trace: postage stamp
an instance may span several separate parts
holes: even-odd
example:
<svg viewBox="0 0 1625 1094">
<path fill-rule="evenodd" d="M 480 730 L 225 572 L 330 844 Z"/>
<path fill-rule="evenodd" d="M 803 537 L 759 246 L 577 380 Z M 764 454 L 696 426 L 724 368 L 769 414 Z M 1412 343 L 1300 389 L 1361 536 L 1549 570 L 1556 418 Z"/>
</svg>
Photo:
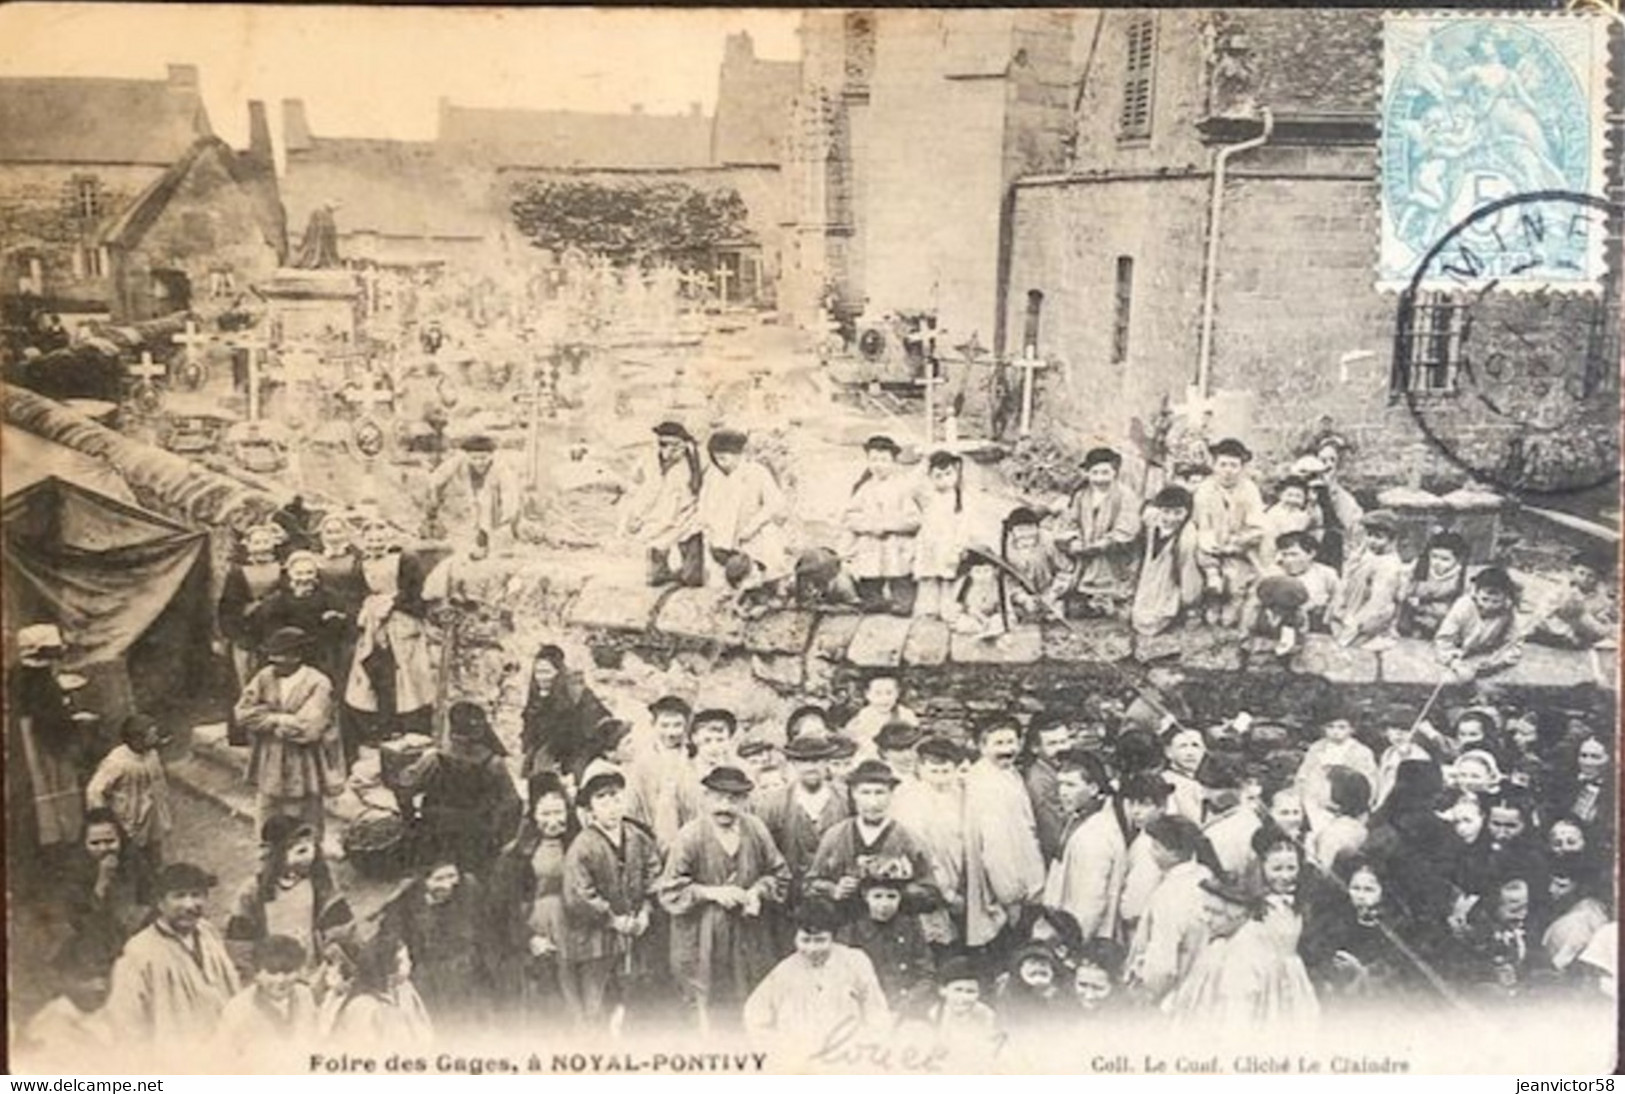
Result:
<svg viewBox="0 0 1625 1094">
<path fill-rule="evenodd" d="M 1379 288 L 1401 290 L 1410 286 L 1431 248 L 1454 226 L 1468 221 L 1479 209 L 1509 196 L 1553 192 L 1600 195 L 1604 189 L 1607 38 L 1600 20 L 1554 16 L 1435 15 L 1391 17 L 1385 20 L 1381 152 L 1382 231 L 1378 276 Z M 1566 235 L 1562 251 L 1531 265 L 1522 247 L 1508 240 L 1503 217 L 1475 220 L 1471 238 L 1462 242 L 1489 256 L 1481 273 L 1508 288 L 1594 289 L 1604 269 L 1604 233 L 1601 223 Z M 1514 212 L 1527 215 L 1539 207 L 1524 205 Z"/>
</svg>

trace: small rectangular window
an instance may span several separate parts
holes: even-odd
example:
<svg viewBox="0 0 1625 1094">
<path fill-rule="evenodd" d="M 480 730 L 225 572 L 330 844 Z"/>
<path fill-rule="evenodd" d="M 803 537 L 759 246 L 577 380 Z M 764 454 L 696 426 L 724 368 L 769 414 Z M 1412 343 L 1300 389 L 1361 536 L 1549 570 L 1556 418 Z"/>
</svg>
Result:
<svg viewBox="0 0 1625 1094">
<path fill-rule="evenodd" d="M 1403 315 L 1391 386 L 1393 394 L 1420 393 L 1447 393 L 1456 391 L 1462 363 L 1466 305 L 1441 293 L 1431 293 L 1419 297 L 1410 303 L 1408 311 Z"/>
<path fill-rule="evenodd" d="M 1127 25 L 1122 109 L 1120 116 L 1120 138 L 1125 139 L 1147 139 L 1151 136 L 1156 36 L 1155 15 L 1149 14 L 1134 16 Z"/>
<path fill-rule="evenodd" d="M 1027 306 L 1025 315 L 1022 344 L 1024 354 L 1036 357 L 1039 341 L 1039 331 L 1044 298 L 1042 291 L 1034 289 L 1027 292 Z"/>
<path fill-rule="evenodd" d="M 98 218 L 102 213 L 101 193 L 98 181 L 93 177 L 83 177 L 75 179 L 75 206 L 78 217 L 88 220 Z"/>
<path fill-rule="evenodd" d="M 1126 362 L 1129 353 L 1133 287 L 1133 259 L 1128 256 L 1119 256 L 1116 262 L 1116 272 L 1114 302 L 1114 313 L 1111 360 L 1114 365 Z"/>
</svg>

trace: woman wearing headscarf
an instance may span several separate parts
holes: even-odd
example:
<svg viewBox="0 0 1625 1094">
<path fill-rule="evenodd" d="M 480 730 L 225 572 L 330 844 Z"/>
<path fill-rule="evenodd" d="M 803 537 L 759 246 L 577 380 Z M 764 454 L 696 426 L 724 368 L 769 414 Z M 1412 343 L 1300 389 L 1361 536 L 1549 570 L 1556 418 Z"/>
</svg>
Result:
<svg viewBox="0 0 1625 1094">
<path fill-rule="evenodd" d="M 275 934 L 295 939 L 304 947 L 306 966 L 314 968 L 334 934 L 353 923 L 352 909 L 335 883 L 313 828 L 291 817 L 279 816 L 268 819 L 261 832 L 261 864 L 256 876 L 238 893 L 236 905 L 224 931 L 228 947 L 234 950 L 240 970 L 249 970 L 252 946 Z"/>
<path fill-rule="evenodd" d="M 357 637 L 342 689 L 348 716 L 362 742 L 375 742 L 407 734 L 428 734 L 437 684 L 429 650 L 423 589 L 424 572 L 415 558 L 400 551 L 392 527 L 377 518 L 367 521 L 363 529 L 363 556 L 360 564 L 365 596 L 355 618 Z"/>
<path fill-rule="evenodd" d="M 564 855 L 580 827 L 574 810 L 570 808 L 564 784 L 555 773 L 544 772 L 530 782 L 530 811 L 521 824 L 516 837 L 502 849 L 487 886 L 488 912 L 494 950 L 502 957 L 492 970 L 497 1006 L 532 1020 L 560 1018 L 566 1001 L 561 971 L 567 958 L 567 924 L 564 899 Z"/>
<path fill-rule="evenodd" d="M 521 716 L 521 746 L 523 757 L 523 777 L 529 779 L 547 771 L 572 778 L 584 765 L 593 743 L 595 728 L 611 714 L 578 673 L 567 671 L 564 650 L 549 643 L 538 650 L 533 661 L 526 700 Z"/>
<path fill-rule="evenodd" d="M 477 874 L 484 874 L 511 833 L 516 831 L 523 808 L 503 758 L 508 754 L 495 734 L 483 709 L 471 702 L 457 702 L 450 708 L 447 746 L 432 748 L 402 773 L 399 783 L 407 794 L 422 794 L 418 810 L 418 838 L 424 860 L 443 858 Z"/>
<path fill-rule="evenodd" d="M 1457 837 L 1449 823 L 1435 813 L 1445 784 L 1439 767 L 1430 761 L 1408 760 L 1397 766 L 1392 790 L 1369 822 L 1364 852 L 1375 862 L 1398 900 L 1418 923 L 1443 924 L 1454 906 L 1454 889 L 1450 877 Z"/>
<path fill-rule="evenodd" d="M 443 1031 L 449 1027 L 475 1028 L 489 1017 L 494 999 L 492 969 L 497 964 L 482 887 L 447 854 L 429 855 L 425 869 L 389 900 L 379 912 L 379 931 L 403 940 L 409 953 L 412 980 L 431 1019 Z"/>
</svg>

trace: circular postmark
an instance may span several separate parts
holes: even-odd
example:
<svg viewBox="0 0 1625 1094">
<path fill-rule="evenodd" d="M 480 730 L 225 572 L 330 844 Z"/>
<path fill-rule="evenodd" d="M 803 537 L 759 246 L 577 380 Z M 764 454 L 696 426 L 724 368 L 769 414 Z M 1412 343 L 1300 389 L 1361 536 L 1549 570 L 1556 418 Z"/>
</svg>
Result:
<svg viewBox="0 0 1625 1094">
<path fill-rule="evenodd" d="M 1517 496 L 1535 498 L 1585 492 L 1618 480 L 1620 325 L 1618 291 L 1574 292 L 1572 258 L 1576 233 L 1602 233 L 1621 210 L 1604 199 L 1565 191 L 1541 191 L 1492 200 L 1455 225 L 1429 249 L 1400 298 L 1395 348 L 1405 402 L 1422 433 L 1445 459 L 1478 480 Z M 1540 270 L 1552 269 L 1554 289 L 1539 288 Z"/>
</svg>

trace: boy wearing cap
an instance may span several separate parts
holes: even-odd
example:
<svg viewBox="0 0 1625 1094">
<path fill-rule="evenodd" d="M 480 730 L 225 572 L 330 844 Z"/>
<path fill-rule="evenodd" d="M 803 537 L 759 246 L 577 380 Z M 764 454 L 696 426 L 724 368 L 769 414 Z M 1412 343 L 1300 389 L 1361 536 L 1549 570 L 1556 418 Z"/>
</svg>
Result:
<svg viewBox="0 0 1625 1094">
<path fill-rule="evenodd" d="M 1198 558 L 1207 594 L 1206 620 L 1213 625 L 1232 627 L 1238 624 L 1243 603 L 1260 569 L 1260 547 L 1266 530 L 1263 497 L 1255 482 L 1244 471 L 1253 454 L 1237 439 L 1227 438 L 1212 446 L 1213 475 L 1193 490 L 1191 520 L 1197 532 Z"/>
<path fill-rule="evenodd" d="M 847 568 L 856 582 L 862 610 L 874 613 L 885 612 L 905 616 L 912 612 L 914 597 L 914 538 L 921 525 L 921 509 L 914 484 L 898 467 L 899 446 L 887 436 L 874 436 L 865 443 L 866 468 L 853 487 L 843 521 L 849 537 L 844 553 Z"/>
<path fill-rule="evenodd" d="M 1045 539 L 1039 514 L 1031 508 L 1021 506 L 1011 510 L 1003 524 L 1001 548 L 1004 563 L 1017 580 L 1006 583 L 1009 616 L 1017 623 L 1047 622 L 1063 605 L 1065 596 L 1073 583 L 1073 564 L 1058 545 Z M 1133 551 L 1131 546 L 1129 564 L 1134 565 Z"/>
<path fill-rule="evenodd" d="M 752 783 L 738 768 L 720 765 L 702 778 L 705 813 L 683 827 L 672 847 L 659 886 L 662 906 L 672 915 L 671 948 L 672 969 L 686 1004 L 694 1011 L 700 1030 L 733 1025 L 748 994 L 777 962 L 770 918 L 764 914 L 766 903 L 781 903 L 790 878 L 789 868 L 763 823 L 747 810 Z"/>
<path fill-rule="evenodd" d="M 114 967 L 106 1014 L 116 1037 L 147 1050 L 184 1051 L 211 1037 L 228 1002 L 240 990 L 239 978 L 220 936 L 205 917 L 205 904 L 217 879 L 193 864 L 178 861 L 162 868 L 156 881 L 156 919 L 127 942 Z"/>
<path fill-rule="evenodd" d="M 807 890 L 837 902 L 851 919 L 858 913 L 858 893 L 862 881 L 869 877 L 888 877 L 902 884 L 908 914 L 928 911 L 940 903 L 929 860 L 917 840 L 893 820 L 890 813 L 893 792 L 899 781 L 880 760 L 865 760 L 848 776 L 847 784 L 854 814 L 832 826 L 822 839 L 808 873 Z"/>
<path fill-rule="evenodd" d="M 621 503 L 623 513 L 619 534 L 640 545 L 646 554 L 649 586 L 676 584 L 686 587 L 699 587 L 704 581 L 703 539 L 697 523 L 697 506 L 702 484 L 702 473 L 695 440 L 681 424 L 667 420 L 654 428 L 657 448 L 655 467 Z"/>
<path fill-rule="evenodd" d="M 1152 500 L 1147 510 L 1140 567 L 1129 612 L 1130 624 L 1139 635 L 1148 636 L 1162 633 L 1177 623 L 1201 601 L 1203 578 L 1199 562 L 1199 540 L 1191 515 L 1193 503 L 1191 494 L 1181 486 L 1165 486 Z"/>
<path fill-rule="evenodd" d="M 1085 482 L 1069 501 L 1067 511 L 1069 526 L 1062 540 L 1065 552 L 1077 563 L 1077 573 L 1066 604 L 1072 618 L 1116 615 L 1133 593 L 1135 562 L 1134 543 L 1141 529 L 1141 499 L 1119 480 L 1123 457 L 1110 447 L 1096 447 L 1087 452 L 1082 462 Z"/>
<path fill-rule="evenodd" d="M 771 470 L 760 462 L 743 458 L 746 435 L 731 429 L 719 429 L 708 439 L 707 446 L 712 465 L 706 472 L 697 499 L 696 521 L 711 559 L 716 562 L 729 587 L 741 591 L 741 604 L 749 591 L 782 579 L 790 572 L 788 546 L 783 527 L 788 512 L 786 498 Z"/>
<path fill-rule="evenodd" d="M 271 635 L 263 648 L 268 664 L 247 683 L 234 708 L 234 718 L 250 733 L 253 742 L 247 776 L 258 794 L 258 822 L 261 827 L 273 816 L 289 815 L 311 826 L 320 842 L 325 820 L 324 797 L 344 789 L 345 769 L 330 680 L 321 672 L 305 663 L 306 634 L 294 628 L 284 628 Z"/>
<path fill-rule="evenodd" d="M 1275 541 L 1274 563 L 1261 572 L 1260 582 L 1276 576 L 1291 578 L 1301 585 L 1307 595 L 1302 607 L 1308 630 L 1323 633 L 1327 628 L 1327 615 L 1337 597 L 1341 582 L 1336 570 L 1316 560 L 1319 544 L 1315 537 L 1306 531 L 1282 534 Z M 1251 611 L 1256 597 L 1249 597 L 1249 607 L 1243 611 Z"/>
<path fill-rule="evenodd" d="M 651 922 L 652 898 L 661 869 L 660 854 L 653 837 L 639 825 L 626 821 L 625 778 L 616 772 L 605 771 L 588 778 L 577 797 L 578 807 L 586 811 L 587 823 L 569 846 L 564 861 L 564 903 L 570 929 L 563 972 L 564 992 L 578 1022 L 592 1027 L 602 1021 L 608 997 L 627 998 L 627 973 L 638 963 L 638 941 L 648 930 Z"/>
<path fill-rule="evenodd" d="M 1340 589 L 1330 615 L 1332 634 L 1342 646 L 1350 646 L 1390 633 L 1397 618 L 1405 581 L 1404 564 L 1396 549 L 1398 525 L 1392 514 L 1378 509 L 1364 516 L 1363 549 L 1346 564 Z"/>
<path fill-rule="evenodd" d="M 628 815 L 653 831 L 660 846 L 669 847 L 682 825 L 697 814 L 697 798 L 691 785 L 692 774 L 687 744 L 692 707 L 684 700 L 668 694 L 656 700 L 649 708 L 652 718 L 653 738 L 634 757 L 628 772 Z"/>
</svg>

